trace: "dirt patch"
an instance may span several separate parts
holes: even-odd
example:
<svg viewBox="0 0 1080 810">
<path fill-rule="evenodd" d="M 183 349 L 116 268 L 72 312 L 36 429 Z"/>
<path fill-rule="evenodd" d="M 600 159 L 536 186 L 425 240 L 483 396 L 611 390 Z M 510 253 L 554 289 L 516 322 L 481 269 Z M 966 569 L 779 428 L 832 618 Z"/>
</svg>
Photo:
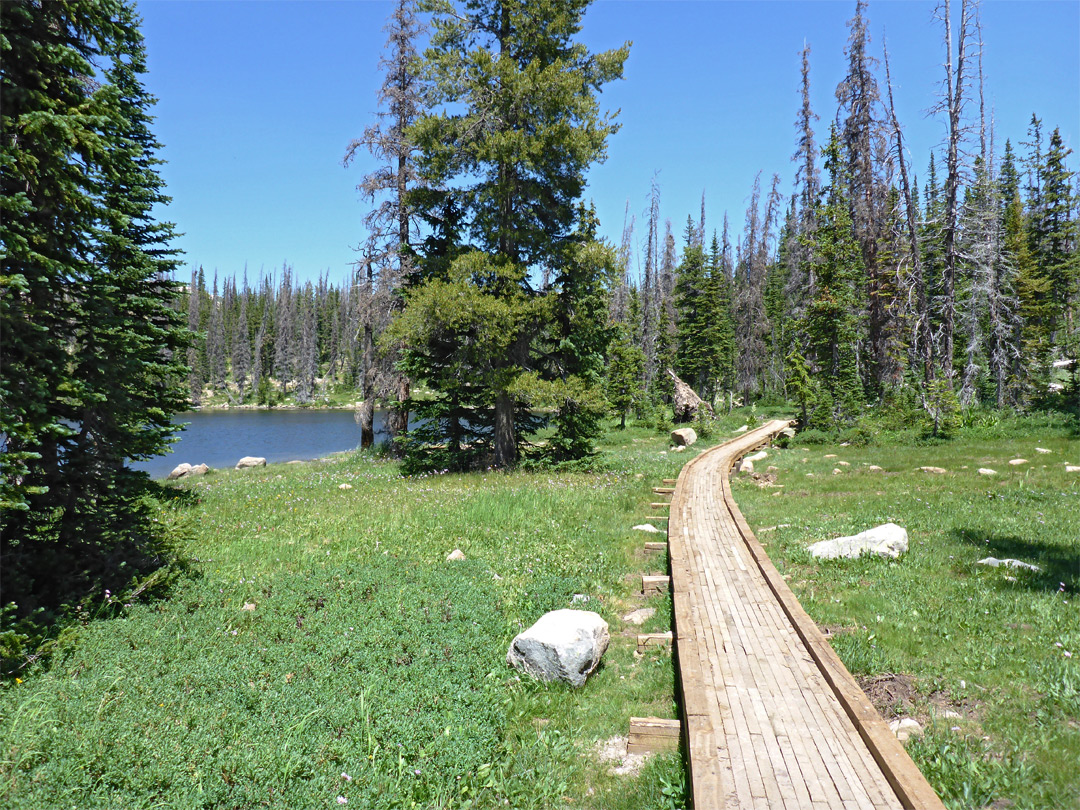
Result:
<svg viewBox="0 0 1080 810">
<path fill-rule="evenodd" d="M 888 673 L 879 675 L 857 678 L 858 683 L 883 718 L 888 719 L 910 714 L 914 708 L 916 691 L 914 677 L 909 675 Z"/>
<path fill-rule="evenodd" d="M 598 741 L 596 748 L 597 757 L 602 764 L 610 765 L 609 771 L 612 775 L 637 777 L 650 755 L 646 754 L 627 754 L 627 748 L 628 738 L 624 736 L 617 736 Z"/>
</svg>

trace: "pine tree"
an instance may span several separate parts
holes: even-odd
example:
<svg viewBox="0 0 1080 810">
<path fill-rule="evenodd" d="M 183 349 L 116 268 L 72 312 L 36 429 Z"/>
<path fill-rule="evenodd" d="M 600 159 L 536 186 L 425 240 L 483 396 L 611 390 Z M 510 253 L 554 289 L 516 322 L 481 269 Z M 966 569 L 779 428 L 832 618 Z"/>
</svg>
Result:
<svg viewBox="0 0 1080 810">
<path fill-rule="evenodd" d="M 521 387 L 534 367 L 531 348 L 541 331 L 546 305 L 529 283 L 529 270 L 562 267 L 574 245 L 580 198 L 588 166 L 605 157 L 607 136 L 616 130 L 611 116 L 601 115 L 595 95 L 602 85 L 621 76 L 627 48 L 592 55 L 576 41 L 587 0 L 477 0 L 457 9 L 440 5 L 433 16 L 431 46 L 425 54 L 425 70 L 444 111 L 422 115 L 409 133 L 419 150 L 418 166 L 426 184 L 447 191 L 433 196 L 424 217 L 435 218 L 445 203 L 459 206 L 461 231 L 478 251 L 450 258 L 449 277 L 437 277 L 447 269 L 434 251 L 423 251 L 437 261 L 420 269 L 427 278 L 412 292 L 396 333 L 406 344 L 405 366 L 443 388 L 448 400 L 461 399 L 469 384 L 462 379 L 448 380 L 439 369 L 457 352 L 464 376 L 481 382 L 487 404 L 494 407 L 492 435 L 494 465 L 502 467 L 517 461 L 519 434 L 532 423 Z M 426 311 L 451 289 L 460 294 L 460 300 L 425 325 L 408 310 Z M 452 356 L 435 359 L 431 342 L 463 330 L 475 343 L 470 346 L 446 346 Z M 505 335 L 481 335 L 477 330 L 489 331 L 497 325 L 515 330 Z M 492 321 L 476 321 L 479 311 L 492 312 Z M 477 353 L 480 346 L 496 354 Z"/>
<path fill-rule="evenodd" d="M 158 146 L 150 130 L 152 100 L 142 85 L 146 54 L 131 6 L 107 0 L 94 4 L 41 3 L 13 0 L 0 6 L 3 25 L 0 148 L 0 241 L 4 252 L 0 283 L 0 329 L 4 338 L 4 372 L 0 387 L 0 536 L 5 602 L 16 601 L 20 615 L 79 601 L 98 587 L 120 589 L 161 561 L 159 541 L 141 493 L 146 477 L 126 465 L 165 451 L 173 431 L 170 415 L 184 407 L 185 346 L 176 284 L 168 280 L 175 267 L 171 225 L 154 219 L 154 206 L 167 203 L 154 154 Z"/>
<path fill-rule="evenodd" d="M 811 424 L 831 426 L 837 419 L 850 420 L 855 416 L 863 398 L 855 353 L 858 331 L 858 319 L 856 303 L 857 287 L 863 275 L 861 251 L 855 239 L 849 214 L 850 202 L 845 198 L 846 188 L 840 142 L 834 130 L 825 152 L 827 169 L 832 177 L 826 198 L 817 216 L 818 226 L 811 251 L 815 264 L 814 275 L 817 280 L 813 299 L 808 307 L 804 330 L 806 337 L 807 358 L 814 374 L 819 375 L 823 389 L 827 392 L 826 407 L 811 417 Z"/>
</svg>

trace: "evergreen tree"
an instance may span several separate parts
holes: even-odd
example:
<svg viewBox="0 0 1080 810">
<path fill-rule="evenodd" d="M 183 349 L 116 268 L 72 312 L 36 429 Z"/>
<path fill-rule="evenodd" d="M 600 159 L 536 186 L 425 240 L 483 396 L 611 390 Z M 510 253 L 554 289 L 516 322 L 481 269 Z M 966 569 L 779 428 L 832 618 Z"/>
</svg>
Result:
<svg viewBox="0 0 1080 810">
<path fill-rule="evenodd" d="M 133 9 L 119 0 L 88 4 L 48 3 L 13 0 L 0 6 L 3 26 L 0 149 L 0 236 L 4 263 L 0 275 L 0 329 L 4 337 L 4 372 L 0 385 L 0 530 L 5 602 L 16 601 L 20 616 L 81 599 L 96 587 L 119 589 L 160 561 L 158 541 L 141 494 L 146 477 L 126 465 L 164 452 L 175 429 L 169 416 L 184 407 L 185 346 L 176 285 L 168 280 L 175 267 L 171 225 L 154 219 L 154 207 L 167 202 L 154 154 L 158 146 L 150 130 L 152 100 L 142 85 L 146 54 Z"/>
<path fill-rule="evenodd" d="M 820 426 L 833 424 L 836 419 L 852 419 L 863 400 L 855 354 L 858 331 L 858 318 L 856 304 L 857 287 L 863 275 L 860 249 L 855 239 L 850 218 L 850 204 L 845 195 L 844 169 L 838 137 L 834 131 L 825 152 L 831 182 L 817 218 L 818 224 L 811 252 L 815 264 L 814 275 L 817 281 L 804 326 L 811 372 L 819 377 L 824 390 L 828 395 L 818 413 L 810 417 L 811 423 Z"/>
<path fill-rule="evenodd" d="M 519 434 L 531 424 L 521 382 L 536 371 L 531 352 L 551 304 L 544 302 L 530 282 L 529 271 L 562 267 L 571 257 L 579 215 L 575 205 L 583 192 L 587 167 L 605 157 L 607 136 L 616 130 L 611 117 L 600 113 L 595 94 L 603 84 L 621 76 L 627 48 L 593 55 L 575 40 L 588 0 L 475 0 L 456 9 L 439 3 L 433 16 L 431 46 L 425 54 L 425 71 L 443 111 L 422 115 L 409 133 L 419 150 L 418 166 L 425 183 L 451 193 L 431 196 L 425 218 L 434 218 L 445 202 L 460 206 L 460 230 L 477 250 L 450 259 L 449 278 L 436 277 L 446 269 L 441 260 L 420 269 L 425 278 L 410 294 L 398 334 L 406 345 L 406 366 L 436 385 L 467 389 L 466 379 L 482 380 L 484 405 L 493 408 L 493 463 L 501 467 L 517 461 Z M 460 347 L 452 347 L 449 356 L 435 359 L 431 342 L 460 330 L 477 342 L 456 355 L 458 361 L 478 364 L 471 373 L 467 365 L 456 380 L 446 379 L 440 371 Z M 436 323 L 424 324 L 407 310 L 425 311 L 451 288 L 462 295 L 461 301 L 438 315 Z M 513 333 L 481 337 L 476 330 L 495 328 L 495 321 L 476 321 L 466 304 L 488 311 Z M 490 355 L 479 352 L 480 347 L 497 351 Z M 456 392 L 439 389 L 452 400 Z"/>
<path fill-rule="evenodd" d="M 645 392 L 643 383 L 645 355 L 632 339 L 627 324 L 620 324 L 616 327 L 615 335 L 609 346 L 605 387 L 606 394 L 613 410 L 620 420 L 620 429 L 625 429 L 627 416 L 634 407 L 642 402 Z"/>
</svg>

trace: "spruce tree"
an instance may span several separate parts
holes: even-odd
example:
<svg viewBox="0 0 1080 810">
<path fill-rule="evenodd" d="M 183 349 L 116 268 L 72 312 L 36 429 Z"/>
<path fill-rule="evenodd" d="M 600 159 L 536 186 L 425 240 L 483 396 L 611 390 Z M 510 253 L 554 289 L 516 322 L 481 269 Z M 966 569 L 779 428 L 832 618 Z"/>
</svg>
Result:
<svg viewBox="0 0 1080 810">
<path fill-rule="evenodd" d="M 146 53 L 132 6 L 117 0 L 90 4 L 47 3 L 13 0 L 2 5 L 2 133 L 0 137 L 0 239 L 4 251 L 0 283 L 0 328 L 4 337 L 4 371 L 0 387 L 0 502 L 0 529 L 5 601 L 16 601 L 20 615 L 78 600 L 101 586 L 119 591 L 135 576 L 160 562 L 158 541 L 142 495 L 146 477 L 126 465 L 164 452 L 175 429 L 169 416 L 184 406 L 185 346 L 176 285 L 168 279 L 175 268 L 171 224 L 156 221 L 154 207 L 167 202 L 154 154 L 158 146 L 150 131 L 152 99 L 142 85 Z"/>
<path fill-rule="evenodd" d="M 493 408 L 493 463 L 501 468 L 517 461 L 519 435 L 530 423 L 523 385 L 536 368 L 531 350 L 542 329 L 547 305 L 532 285 L 529 272 L 562 267 L 572 256 L 579 216 L 576 205 L 583 192 L 587 167 L 605 157 L 607 136 L 616 130 L 611 116 L 600 113 L 596 95 L 602 85 L 620 76 L 627 48 L 593 55 L 576 40 L 588 0 L 478 0 L 455 7 L 438 3 L 432 21 L 433 34 L 423 64 L 442 110 L 421 116 L 409 133 L 419 150 L 418 165 L 423 181 L 446 192 L 417 199 L 418 206 L 428 203 L 425 219 L 436 219 L 447 204 L 460 211 L 459 227 L 440 217 L 477 250 L 468 254 L 458 239 L 449 251 L 424 250 L 433 261 L 421 267 L 422 284 L 411 292 L 402 320 L 411 328 L 396 331 L 406 344 L 406 366 L 435 384 L 460 389 L 456 392 L 439 389 L 451 399 L 464 393 L 470 383 L 443 378 L 429 342 L 464 326 L 477 342 L 458 354 L 459 361 L 478 364 L 461 368 L 462 376 L 482 382 L 484 405 Z M 423 325 L 408 309 L 424 310 L 451 288 L 462 295 L 460 302 L 439 315 L 438 324 Z M 511 334 L 480 337 L 476 329 L 495 329 L 461 308 L 469 305 L 494 313 Z M 496 352 L 490 356 L 476 353 L 480 346 Z"/>
</svg>

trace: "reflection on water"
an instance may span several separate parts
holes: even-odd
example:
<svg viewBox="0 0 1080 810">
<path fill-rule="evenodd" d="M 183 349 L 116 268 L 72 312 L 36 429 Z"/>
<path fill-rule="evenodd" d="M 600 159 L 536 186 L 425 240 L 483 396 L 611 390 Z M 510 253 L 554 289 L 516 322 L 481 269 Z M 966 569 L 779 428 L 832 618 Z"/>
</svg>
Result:
<svg viewBox="0 0 1080 810">
<path fill-rule="evenodd" d="M 172 446 L 172 453 L 132 465 L 137 469 L 145 470 L 154 478 L 166 477 L 177 464 L 185 462 L 195 465 L 204 463 L 213 468 L 233 467 L 239 459 L 245 456 L 265 457 L 269 463 L 311 459 L 331 453 L 354 449 L 359 445 L 360 431 L 351 410 L 242 410 L 193 411 L 176 415 L 173 422 L 189 424 L 185 430 L 178 432 L 179 441 Z M 377 410 L 374 421 L 376 443 L 385 440 L 385 414 Z"/>
</svg>

